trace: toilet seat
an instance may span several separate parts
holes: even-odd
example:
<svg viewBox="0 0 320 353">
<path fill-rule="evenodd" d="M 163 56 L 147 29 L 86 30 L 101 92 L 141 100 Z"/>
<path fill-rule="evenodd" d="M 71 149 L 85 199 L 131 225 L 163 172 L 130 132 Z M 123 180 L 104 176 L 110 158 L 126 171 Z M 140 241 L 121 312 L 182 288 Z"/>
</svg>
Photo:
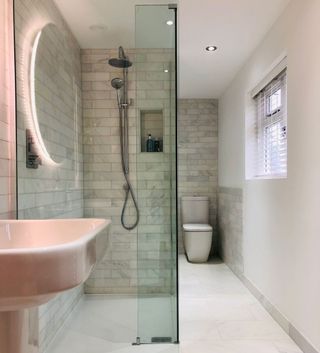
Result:
<svg viewBox="0 0 320 353">
<path fill-rule="evenodd" d="M 187 232 L 212 232 L 213 229 L 211 225 L 207 224 L 195 224 L 189 223 L 191 224 L 183 224 L 183 230 Z"/>
</svg>

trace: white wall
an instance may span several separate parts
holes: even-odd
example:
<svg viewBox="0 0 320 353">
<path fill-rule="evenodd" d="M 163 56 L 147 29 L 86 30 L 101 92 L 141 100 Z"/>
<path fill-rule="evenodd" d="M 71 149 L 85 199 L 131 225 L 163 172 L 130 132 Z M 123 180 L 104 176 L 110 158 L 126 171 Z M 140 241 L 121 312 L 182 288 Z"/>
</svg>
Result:
<svg viewBox="0 0 320 353">
<path fill-rule="evenodd" d="M 244 274 L 295 327 L 319 350 L 320 346 L 320 279 L 319 275 L 320 259 L 320 106 L 320 0 L 292 0 L 289 6 L 273 27 L 264 40 L 221 98 L 219 120 L 219 185 L 226 187 L 244 187 L 244 227 L 243 242 Z M 284 180 L 267 180 L 245 181 L 245 124 L 246 96 L 270 66 L 285 50 L 288 56 L 288 178 Z"/>
</svg>

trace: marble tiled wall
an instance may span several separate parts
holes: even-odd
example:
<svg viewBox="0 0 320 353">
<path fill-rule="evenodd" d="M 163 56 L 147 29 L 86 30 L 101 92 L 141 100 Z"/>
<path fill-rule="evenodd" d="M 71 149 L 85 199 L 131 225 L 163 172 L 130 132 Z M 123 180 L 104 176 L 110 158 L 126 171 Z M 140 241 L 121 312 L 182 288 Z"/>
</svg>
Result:
<svg viewBox="0 0 320 353">
<path fill-rule="evenodd" d="M 129 109 L 129 136 L 130 176 L 139 204 L 141 217 L 138 229 L 127 231 L 121 226 L 120 217 L 125 195 L 123 188 L 124 180 L 121 167 L 119 136 L 119 115 L 115 90 L 110 85 L 111 78 L 122 76 L 122 71 L 106 64 L 107 59 L 118 55 L 117 50 L 81 50 L 84 130 L 84 182 L 85 216 L 112 218 L 112 228 L 109 235 L 109 246 L 103 261 L 97 267 L 85 285 L 86 293 L 137 293 L 137 231 L 139 242 L 139 258 L 144 270 L 139 272 L 140 284 L 145 286 L 145 291 L 158 291 L 163 288 L 167 273 L 158 271 L 161 266 L 165 267 L 161 258 L 168 247 L 169 200 L 170 188 L 169 176 L 170 166 L 170 125 L 167 121 L 170 117 L 170 103 L 171 73 L 165 73 L 164 69 L 169 67 L 172 60 L 172 50 L 158 49 L 127 49 L 126 53 L 135 64 L 129 70 L 129 96 L 133 101 Z M 164 129 L 164 153 L 140 153 L 139 119 L 140 110 L 162 110 L 165 122 Z M 135 210 L 130 199 L 125 218 L 129 224 L 135 221 Z"/>
<path fill-rule="evenodd" d="M 18 202 L 19 218 L 23 219 L 38 218 L 66 218 L 83 216 L 82 151 L 81 77 L 80 62 L 80 49 L 76 40 L 72 34 L 52 0 L 15 0 L 17 96 L 18 182 Z M 50 34 L 52 41 L 48 50 L 52 50 L 52 58 L 57 60 L 54 47 L 61 47 L 60 37 L 65 43 L 66 53 L 62 55 L 59 70 L 66 83 L 57 89 L 51 86 L 57 81 L 48 78 L 49 73 L 42 64 L 43 71 L 36 70 L 36 100 L 38 115 L 45 141 L 57 164 L 50 164 L 45 161 L 38 169 L 26 169 L 26 144 L 25 130 L 30 127 L 31 111 L 30 72 L 32 46 L 38 31 L 51 22 L 55 23 L 62 37 Z M 83 289 L 80 287 L 62 295 L 58 296 L 46 305 L 32 311 L 31 334 L 30 341 L 43 352 L 81 295 Z M 40 50 L 35 63 L 51 59 Z M 45 124 L 50 122 L 51 130 L 45 129 Z M 45 36 L 46 29 L 39 40 Z M 52 68 L 52 65 L 47 65 L 48 69 Z M 59 114 L 55 111 L 59 108 Z"/>
<path fill-rule="evenodd" d="M 240 277 L 243 275 L 243 253 L 242 249 L 243 243 L 243 194 L 242 189 L 236 188 L 219 187 L 218 206 L 218 227 L 220 243 L 220 255 L 227 265 Z"/>
<path fill-rule="evenodd" d="M 181 227 L 180 206 L 180 200 L 182 196 L 208 196 L 210 200 L 210 224 L 214 227 L 214 232 L 212 252 L 217 253 L 218 242 L 217 235 L 217 198 L 218 180 L 217 175 L 218 169 L 218 101 L 210 99 L 180 99 L 178 103 L 178 173 L 179 221 L 179 251 L 184 252 L 183 247 Z"/>
<path fill-rule="evenodd" d="M 174 180 L 174 172 L 171 168 L 174 157 L 173 153 L 175 145 L 175 114 L 173 98 L 174 94 L 174 49 L 160 50 L 139 50 L 136 56 L 136 66 L 138 121 L 140 120 L 140 111 L 156 110 L 162 112 L 163 120 L 163 153 L 137 153 L 137 162 L 138 194 L 141 217 L 138 229 L 138 271 L 139 293 L 154 293 L 171 294 L 173 287 L 171 272 L 175 265 L 173 253 L 176 244 L 171 239 L 172 223 L 171 213 L 175 208 L 175 195 L 171 191 L 171 184 Z M 142 138 L 145 144 L 148 132 Z M 163 71 L 168 68 L 168 72 Z"/>
<path fill-rule="evenodd" d="M 75 39 L 62 18 L 52 0 L 35 1 L 25 0 L 16 0 L 16 12 L 15 16 L 17 61 L 17 116 L 18 136 L 19 218 L 60 218 L 76 216 L 82 216 L 83 212 L 82 198 L 82 135 L 80 49 Z M 70 51 L 64 59 L 65 65 L 64 73 L 67 84 L 63 86 L 66 91 L 55 92 L 48 77 L 50 73 L 36 71 L 42 78 L 37 77 L 36 86 L 36 103 L 41 132 L 46 130 L 41 121 L 54 125 L 50 142 L 50 148 L 54 141 L 56 150 L 49 148 L 49 152 L 53 154 L 54 159 L 59 164 L 51 165 L 45 162 L 36 170 L 26 168 L 26 143 L 25 130 L 30 127 L 30 106 L 31 94 L 29 89 L 30 51 L 39 28 L 33 28 L 34 23 L 46 24 L 49 19 L 56 24 Z M 70 97 L 69 102 L 62 101 L 62 96 Z M 61 109 L 57 114 L 54 110 L 59 103 Z M 62 149 L 62 154 L 58 156 L 58 149 Z M 61 105 L 67 106 L 73 103 L 64 110 Z M 37 57 L 37 62 L 45 59 Z M 73 91 L 69 93 L 72 86 Z M 57 43 L 58 48 L 61 43 Z"/>
<path fill-rule="evenodd" d="M 80 286 L 74 289 L 63 293 L 57 296 L 47 304 L 40 307 L 40 310 L 32 314 L 35 315 L 33 325 L 35 325 L 36 329 L 34 333 L 35 337 L 38 337 L 36 345 L 39 346 L 39 352 L 41 353 L 45 352 L 50 343 L 60 328 L 62 328 L 66 320 L 72 312 L 76 305 L 77 305 L 83 294 L 83 286 Z"/>
<path fill-rule="evenodd" d="M 0 159 L 0 219 L 15 218 L 15 99 L 14 84 L 13 31 L 13 4 L 12 0 L 3 0 L 0 5 L 0 69 Z"/>
<path fill-rule="evenodd" d="M 107 64 L 107 59 L 118 56 L 117 50 L 97 50 L 89 49 L 81 51 L 84 138 L 84 203 L 85 217 L 104 217 L 112 220 L 112 225 L 109 235 L 109 245 L 102 261 L 95 269 L 86 283 L 85 288 L 86 293 L 134 293 L 136 286 L 136 230 L 127 231 L 121 227 L 120 218 L 124 196 L 123 186 L 124 182 L 121 169 L 119 130 L 119 113 L 117 104 L 116 91 L 112 88 L 110 83 L 111 79 L 122 74 L 121 70 L 113 68 Z M 136 113 L 134 108 L 129 108 L 129 115 L 130 126 L 129 131 L 129 141 L 130 177 L 136 191 Z M 129 77 L 129 98 L 135 98 L 135 74 L 130 68 Z M 130 200 L 126 218 L 127 222 L 134 222 L 134 209 Z M 132 56 L 132 51 L 127 51 L 127 55 Z"/>
</svg>

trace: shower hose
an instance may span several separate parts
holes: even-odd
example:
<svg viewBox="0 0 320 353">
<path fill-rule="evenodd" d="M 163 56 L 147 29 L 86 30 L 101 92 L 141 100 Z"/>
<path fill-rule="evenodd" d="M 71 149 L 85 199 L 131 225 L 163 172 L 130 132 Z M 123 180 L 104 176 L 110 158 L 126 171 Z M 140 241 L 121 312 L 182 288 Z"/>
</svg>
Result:
<svg viewBox="0 0 320 353">
<path fill-rule="evenodd" d="M 125 198 L 121 214 L 121 223 L 123 227 L 127 230 L 133 230 L 138 225 L 140 216 L 139 208 L 129 177 L 129 148 L 128 143 L 129 139 L 128 128 L 128 123 L 127 104 L 123 104 L 120 102 L 120 98 L 118 95 L 120 126 L 120 139 L 121 155 L 121 159 L 122 169 L 125 180 L 124 191 L 125 189 Z M 125 213 L 128 203 L 130 194 L 136 211 L 136 219 L 133 225 L 127 225 L 125 222 Z"/>
</svg>

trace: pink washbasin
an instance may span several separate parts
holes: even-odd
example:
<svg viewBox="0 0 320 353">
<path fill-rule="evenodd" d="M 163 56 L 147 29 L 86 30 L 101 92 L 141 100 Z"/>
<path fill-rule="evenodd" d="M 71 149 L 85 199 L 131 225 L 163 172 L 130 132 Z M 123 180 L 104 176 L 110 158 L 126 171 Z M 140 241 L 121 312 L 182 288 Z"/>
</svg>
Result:
<svg viewBox="0 0 320 353">
<path fill-rule="evenodd" d="M 49 300 L 58 293 L 76 286 L 84 282 L 88 277 L 96 261 L 96 235 L 110 224 L 110 221 L 102 219 L 59 219 L 55 220 L 10 220 L 0 221 L 0 311 L 13 311 L 43 304 Z"/>
</svg>

